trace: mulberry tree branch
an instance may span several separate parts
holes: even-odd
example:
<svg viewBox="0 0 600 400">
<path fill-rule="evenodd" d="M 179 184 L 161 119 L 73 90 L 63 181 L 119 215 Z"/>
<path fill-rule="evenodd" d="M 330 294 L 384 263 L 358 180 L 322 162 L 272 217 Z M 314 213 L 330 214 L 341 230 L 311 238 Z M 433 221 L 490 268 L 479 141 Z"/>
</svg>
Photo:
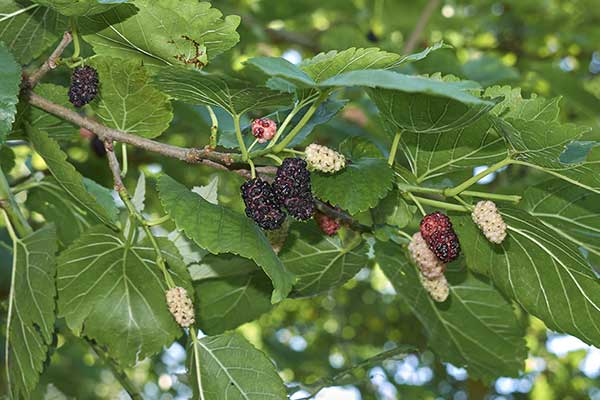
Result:
<svg viewBox="0 0 600 400">
<path fill-rule="evenodd" d="M 74 36 L 69 32 L 64 32 L 62 39 L 56 48 L 52 53 L 48 59 L 43 63 L 41 67 L 32 74 L 29 78 L 27 82 L 29 87 L 33 88 L 46 73 L 56 68 L 58 60 L 64 51 L 72 41 Z"/>
</svg>

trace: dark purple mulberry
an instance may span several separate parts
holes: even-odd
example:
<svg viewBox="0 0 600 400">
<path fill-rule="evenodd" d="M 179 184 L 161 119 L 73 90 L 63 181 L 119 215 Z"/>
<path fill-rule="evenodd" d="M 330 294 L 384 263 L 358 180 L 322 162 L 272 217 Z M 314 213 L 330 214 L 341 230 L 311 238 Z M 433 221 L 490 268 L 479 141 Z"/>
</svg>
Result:
<svg viewBox="0 0 600 400">
<path fill-rule="evenodd" d="M 316 206 L 312 194 L 308 193 L 302 196 L 289 198 L 284 200 L 284 205 L 289 214 L 293 217 L 297 219 L 302 221 L 306 221 L 310 219 L 313 215 L 315 211 Z"/>
<path fill-rule="evenodd" d="M 281 209 L 280 203 L 277 199 L 270 184 L 258 178 L 245 182 L 241 187 L 241 192 L 246 208 L 246 215 L 251 218 L 263 229 L 272 230 L 279 228 L 284 222 L 286 215 Z"/>
<path fill-rule="evenodd" d="M 307 220 L 311 218 L 315 210 L 315 204 L 311 189 L 310 173 L 307 168 L 307 163 L 303 159 L 297 158 L 286 158 L 278 169 L 273 185 L 275 193 L 278 199 L 284 206 L 291 216 L 300 220 Z"/>
<path fill-rule="evenodd" d="M 71 79 L 71 83 L 68 94 L 70 102 L 76 107 L 80 107 L 91 102 L 96 96 L 98 92 L 99 81 L 97 71 L 93 68 L 89 66 L 85 66 L 81 67 L 78 67 L 74 69 Z"/>
<path fill-rule="evenodd" d="M 424 217 L 420 224 L 420 231 L 430 250 L 434 252 L 438 259 L 445 263 L 448 263 L 455 260 L 460 255 L 460 243 L 449 218 L 441 212 L 435 212 Z"/>
</svg>

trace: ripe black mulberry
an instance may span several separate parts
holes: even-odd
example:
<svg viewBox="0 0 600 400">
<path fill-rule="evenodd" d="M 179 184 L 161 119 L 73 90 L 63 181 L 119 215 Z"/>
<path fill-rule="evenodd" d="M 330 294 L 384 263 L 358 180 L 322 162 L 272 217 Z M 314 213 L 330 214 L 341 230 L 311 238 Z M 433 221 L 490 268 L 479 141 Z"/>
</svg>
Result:
<svg viewBox="0 0 600 400">
<path fill-rule="evenodd" d="M 68 94 L 70 102 L 76 107 L 80 107 L 91 102 L 96 97 L 98 93 L 99 80 L 97 71 L 93 68 L 89 66 L 85 66 L 81 67 L 78 67 L 74 69 L 71 79 L 71 83 Z"/>
<path fill-rule="evenodd" d="M 272 230 L 279 228 L 283 223 L 286 216 L 281 208 L 281 204 L 276 197 L 272 187 L 269 183 L 264 181 L 259 178 L 255 178 L 244 183 L 241 187 L 241 192 L 246 208 L 246 215 L 251 218 L 263 229 Z"/>
<path fill-rule="evenodd" d="M 286 158 L 278 169 L 273 185 L 274 190 L 278 200 L 294 218 L 301 220 L 307 220 L 311 218 L 315 210 L 315 204 L 311 189 L 310 173 L 307 168 L 307 162 L 299 158 Z"/>
</svg>

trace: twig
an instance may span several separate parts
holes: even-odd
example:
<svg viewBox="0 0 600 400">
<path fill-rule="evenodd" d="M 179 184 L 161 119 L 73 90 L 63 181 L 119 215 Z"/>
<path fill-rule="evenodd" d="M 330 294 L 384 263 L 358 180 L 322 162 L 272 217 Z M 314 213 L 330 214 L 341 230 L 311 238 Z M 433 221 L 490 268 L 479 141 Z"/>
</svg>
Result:
<svg viewBox="0 0 600 400">
<path fill-rule="evenodd" d="M 115 153 L 114 152 L 114 147 L 112 139 L 105 139 L 104 143 L 106 151 L 109 167 L 112 173 L 114 181 L 114 190 L 118 193 L 125 189 L 124 183 L 123 183 L 121 171 L 119 163 Z"/>
<path fill-rule="evenodd" d="M 60 105 L 54 103 L 28 90 L 27 94 L 30 104 L 56 116 L 92 131 L 103 141 L 110 140 L 126 143 L 145 150 L 158 153 L 169 157 L 179 159 L 194 164 L 203 163 L 203 160 L 209 160 L 226 165 L 230 165 L 241 159 L 240 154 L 224 153 L 218 152 L 207 149 L 193 148 L 185 148 L 158 142 L 115 129 L 110 128 L 97 122 L 80 115 L 76 112 Z"/>
<path fill-rule="evenodd" d="M 422 11 L 422 12 L 416 24 L 414 29 L 406 43 L 403 50 L 403 54 L 408 54 L 415 50 L 426 26 L 433 13 L 440 3 L 440 0 L 429 0 L 429 1 Z"/>
<path fill-rule="evenodd" d="M 46 73 L 56 68 L 58 60 L 66 48 L 71 42 L 73 38 L 72 34 L 69 32 L 65 32 L 62 39 L 56 48 L 52 53 L 48 59 L 42 64 L 42 66 L 31 75 L 28 80 L 28 84 L 30 88 L 33 88 Z"/>
<path fill-rule="evenodd" d="M 100 346 L 89 339 L 85 339 L 100 359 L 102 359 L 106 365 L 110 368 L 114 376 L 120 383 L 125 391 L 128 393 L 132 400 L 144 400 L 139 390 L 135 385 L 129 378 L 119 364 L 107 354 L 105 350 L 100 347 Z"/>
</svg>

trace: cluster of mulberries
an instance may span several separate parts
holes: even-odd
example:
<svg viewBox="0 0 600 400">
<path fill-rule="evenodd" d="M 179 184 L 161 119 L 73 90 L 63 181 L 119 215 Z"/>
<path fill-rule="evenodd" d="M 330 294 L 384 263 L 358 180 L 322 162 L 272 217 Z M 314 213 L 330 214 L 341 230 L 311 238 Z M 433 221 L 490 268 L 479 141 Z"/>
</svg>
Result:
<svg viewBox="0 0 600 400">
<path fill-rule="evenodd" d="M 99 80 L 97 71 L 93 68 L 89 66 L 82 66 L 74 69 L 71 79 L 71 83 L 68 94 L 70 102 L 76 107 L 81 107 L 91 102 L 96 96 L 98 92 Z"/>
<path fill-rule="evenodd" d="M 502 243 L 507 234 L 507 227 L 503 219 L 494 202 L 490 201 L 479 201 L 476 205 L 472 213 L 472 218 L 475 224 L 481 229 L 485 236 L 490 242 L 498 244 Z"/>
<path fill-rule="evenodd" d="M 264 143 L 272 139 L 276 133 L 277 129 L 277 124 L 272 120 L 268 118 L 260 118 L 252 121 L 251 128 L 252 133 L 255 138 L 257 138 L 259 143 Z"/>
<path fill-rule="evenodd" d="M 341 170 L 345 167 L 346 163 L 345 157 L 341 154 L 327 147 L 313 143 L 306 147 L 305 152 L 306 160 L 310 169 L 327 173 L 333 173 Z"/>
<path fill-rule="evenodd" d="M 320 228 L 322 232 L 329 236 L 335 235 L 341 226 L 340 222 L 338 220 L 331 217 L 318 211 L 315 215 L 315 219 Z"/>
<path fill-rule="evenodd" d="M 169 289 L 166 293 L 166 299 L 169 310 L 178 324 L 182 327 L 188 327 L 195 323 L 195 316 L 193 304 L 185 289 L 181 287 L 176 287 Z"/>
<path fill-rule="evenodd" d="M 283 208 L 293 217 L 304 222 L 311 218 L 315 211 L 315 202 L 311 190 L 310 174 L 306 167 L 306 162 L 298 158 L 289 158 L 284 160 L 282 164 L 278 169 L 273 184 L 266 182 L 259 178 L 252 179 L 244 183 L 241 187 L 242 197 L 245 203 L 247 216 L 251 218 L 262 228 L 268 230 L 274 230 L 281 227 L 286 217 Z"/>
<path fill-rule="evenodd" d="M 425 216 L 420 223 L 420 231 L 423 238 L 429 247 L 442 262 L 448 263 L 456 259 L 460 253 L 460 246 L 457 235 L 455 233 L 450 220 L 447 216 L 439 212 L 435 212 Z"/>
<path fill-rule="evenodd" d="M 311 189 L 310 173 L 307 168 L 307 162 L 299 158 L 286 158 L 278 169 L 273 184 L 274 191 L 278 199 L 283 205 L 290 215 L 299 220 L 305 221 L 311 218 L 315 210 L 315 204 Z"/>
<path fill-rule="evenodd" d="M 281 210 L 281 205 L 276 196 L 272 186 L 268 183 L 259 178 L 255 178 L 245 182 L 241 187 L 241 192 L 246 208 L 245 208 L 247 216 L 251 218 L 263 229 L 272 230 L 279 228 L 283 223 L 285 219 L 285 213 Z"/>
</svg>

